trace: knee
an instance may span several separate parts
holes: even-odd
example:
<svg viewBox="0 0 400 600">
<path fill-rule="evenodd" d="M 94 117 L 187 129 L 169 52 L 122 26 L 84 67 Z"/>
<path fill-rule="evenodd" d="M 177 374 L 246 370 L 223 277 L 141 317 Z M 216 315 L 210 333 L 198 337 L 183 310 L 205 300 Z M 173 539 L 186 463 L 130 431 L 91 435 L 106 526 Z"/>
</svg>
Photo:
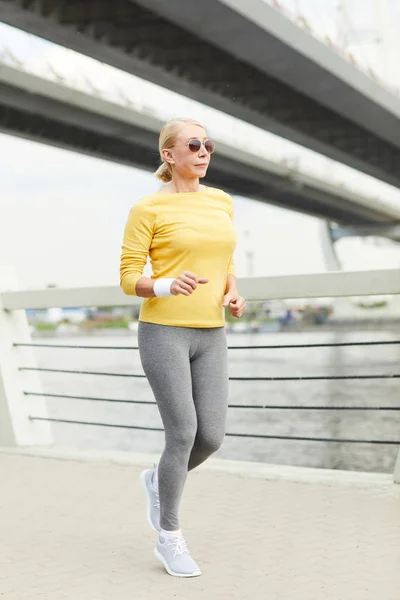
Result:
<svg viewBox="0 0 400 600">
<path fill-rule="evenodd" d="M 171 446 L 180 453 L 184 453 L 185 452 L 190 453 L 192 447 L 194 443 L 196 433 L 194 429 L 185 429 L 185 430 L 174 432 L 174 433 L 171 439 Z"/>
<path fill-rule="evenodd" d="M 221 446 L 223 441 L 224 435 L 216 432 L 207 432 L 197 436 L 196 441 L 196 445 L 199 451 L 204 454 L 210 455 L 216 452 Z"/>
</svg>

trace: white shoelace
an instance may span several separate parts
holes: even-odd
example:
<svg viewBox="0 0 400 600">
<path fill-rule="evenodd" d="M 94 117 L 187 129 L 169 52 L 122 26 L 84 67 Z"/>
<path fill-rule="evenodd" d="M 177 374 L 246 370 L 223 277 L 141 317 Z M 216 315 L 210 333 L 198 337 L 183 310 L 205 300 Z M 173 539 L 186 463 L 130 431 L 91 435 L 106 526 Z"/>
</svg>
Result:
<svg viewBox="0 0 400 600">
<path fill-rule="evenodd" d="M 177 555 L 181 555 L 184 553 L 188 553 L 188 551 L 186 543 L 183 537 L 181 536 L 177 536 L 171 540 L 167 538 L 164 538 L 168 547 L 169 548 L 174 550 L 174 559 L 175 559 Z"/>
</svg>

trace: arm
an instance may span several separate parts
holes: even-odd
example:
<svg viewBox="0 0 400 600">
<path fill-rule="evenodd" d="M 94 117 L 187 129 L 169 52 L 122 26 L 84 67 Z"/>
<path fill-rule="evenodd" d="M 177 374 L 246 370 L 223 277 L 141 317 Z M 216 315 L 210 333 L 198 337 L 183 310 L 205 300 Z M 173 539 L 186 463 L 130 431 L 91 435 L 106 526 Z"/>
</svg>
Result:
<svg viewBox="0 0 400 600">
<path fill-rule="evenodd" d="M 182 272 L 179 276 L 173 279 L 169 278 L 152 279 L 142 275 L 149 253 L 154 233 L 154 225 L 155 219 L 150 205 L 140 202 L 130 210 L 125 228 L 122 249 L 120 268 L 120 284 L 125 294 L 148 298 L 170 295 L 190 295 L 196 288 L 198 284 L 205 284 L 209 280 L 205 278 L 199 278 L 193 273 L 186 271 Z"/>
<path fill-rule="evenodd" d="M 246 300 L 239 295 L 237 286 L 236 271 L 233 255 L 232 256 L 228 268 L 223 305 L 225 307 L 229 306 L 232 316 L 239 318 L 242 316 L 246 309 Z M 231 203 L 229 213 L 233 222 L 233 202 L 231 198 Z"/>
<path fill-rule="evenodd" d="M 237 282 L 236 276 L 228 273 L 227 277 L 225 290 L 225 294 L 230 293 L 234 295 L 238 295 Z"/>
<path fill-rule="evenodd" d="M 136 288 L 136 295 L 140 297 L 147 298 L 156 296 L 154 292 L 154 280 L 153 280 L 144 276 L 137 281 Z"/>
<path fill-rule="evenodd" d="M 149 206 L 139 201 L 130 211 L 125 228 L 123 240 L 120 267 L 120 285 L 125 294 L 138 296 L 147 298 L 155 296 L 153 289 L 155 284 L 152 279 L 142 276 L 143 270 L 146 264 L 154 230 L 154 218 Z"/>
<path fill-rule="evenodd" d="M 233 254 L 228 266 L 225 294 L 230 293 L 238 296 L 237 282 L 236 275 L 236 269 Z M 229 197 L 230 201 L 229 212 L 233 224 L 234 218 L 234 210 L 233 201 L 231 197 Z"/>
</svg>

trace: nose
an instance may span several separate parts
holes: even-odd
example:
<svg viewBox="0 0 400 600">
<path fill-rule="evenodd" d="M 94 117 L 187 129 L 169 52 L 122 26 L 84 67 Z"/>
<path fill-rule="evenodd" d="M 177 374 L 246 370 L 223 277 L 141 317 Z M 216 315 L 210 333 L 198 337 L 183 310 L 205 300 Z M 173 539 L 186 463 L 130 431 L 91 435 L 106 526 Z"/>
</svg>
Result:
<svg viewBox="0 0 400 600">
<path fill-rule="evenodd" d="M 204 142 L 202 142 L 198 153 L 200 158 L 200 156 L 203 157 L 208 155 L 208 152 L 205 146 Z"/>
</svg>

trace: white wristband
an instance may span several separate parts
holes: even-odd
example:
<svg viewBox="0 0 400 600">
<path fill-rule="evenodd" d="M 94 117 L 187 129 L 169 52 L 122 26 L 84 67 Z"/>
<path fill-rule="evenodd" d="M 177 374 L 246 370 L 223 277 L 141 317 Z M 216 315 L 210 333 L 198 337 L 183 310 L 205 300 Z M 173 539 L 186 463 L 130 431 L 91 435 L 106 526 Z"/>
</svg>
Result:
<svg viewBox="0 0 400 600">
<path fill-rule="evenodd" d="M 170 290 L 172 283 L 176 280 L 173 278 L 161 278 L 155 280 L 153 289 L 155 296 L 159 297 L 172 296 L 171 289 Z"/>
</svg>

